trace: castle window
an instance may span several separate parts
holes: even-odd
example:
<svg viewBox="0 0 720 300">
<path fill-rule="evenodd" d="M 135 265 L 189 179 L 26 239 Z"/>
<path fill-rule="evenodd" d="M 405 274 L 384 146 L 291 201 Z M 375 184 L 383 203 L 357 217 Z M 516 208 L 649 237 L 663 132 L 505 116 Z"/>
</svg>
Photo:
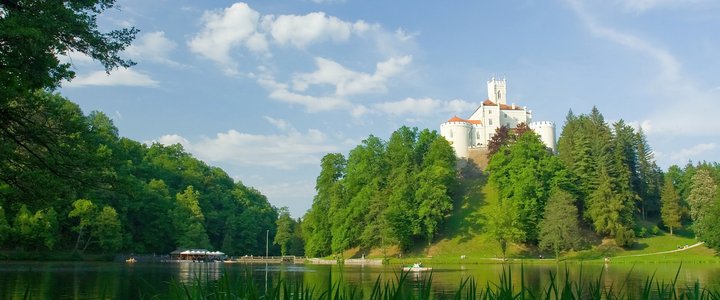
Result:
<svg viewBox="0 0 720 300">
<path fill-rule="evenodd" d="M 450 135 L 449 133 L 450 138 L 453 138 L 453 132 L 454 131 L 450 130 Z"/>
<path fill-rule="evenodd" d="M 488 119 L 489 123 L 489 125 L 493 125 L 492 119 Z"/>
<path fill-rule="evenodd" d="M 497 98 L 498 100 L 501 99 L 501 91 L 498 91 L 497 94 Z"/>
</svg>

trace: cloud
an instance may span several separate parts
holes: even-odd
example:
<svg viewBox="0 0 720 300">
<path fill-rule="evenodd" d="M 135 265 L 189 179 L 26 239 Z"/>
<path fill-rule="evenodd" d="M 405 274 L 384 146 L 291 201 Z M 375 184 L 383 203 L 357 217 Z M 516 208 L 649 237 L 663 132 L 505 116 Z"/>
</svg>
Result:
<svg viewBox="0 0 720 300">
<path fill-rule="evenodd" d="M 327 42 L 344 43 L 355 37 L 375 42 L 378 52 L 388 56 L 398 56 L 400 45 L 408 44 L 415 34 L 409 34 L 400 28 L 395 32 L 389 32 L 377 24 L 370 24 L 362 20 L 348 21 L 328 15 L 324 12 L 314 12 L 303 15 L 294 15 L 290 14 L 282 15 L 263 15 L 253 9 L 246 3 L 238 2 L 222 10 L 205 11 L 201 20 L 202 29 L 186 43 L 192 52 L 202 57 L 212 60 L 222 67 L 224 72 L 229 75 L 238 74 L 235 49 L 243 47 L 262 58 L 272 58 L 271 46 L 276 46 L 299 49 L 305 49 L 311 45 Z"/>
<path fill-rule="evenodd" d="M 202 31 L 188 42 L 191 51 L 220 64 L 230 65 L 225 72 L 232 72 L 235 67 L 235 63 L 230 55 L 230 51 L 237 46 L 244 46 L 249 50 L 255 53 L 267 53 L 268 49 L 268 45 L 264 35 L 258 32 L 258 25 L 260 18 L 260 14 L 244 3 L 236 3 L 231 6 L 221 11 L 207 11 L 203 14 L 202 21 L 204 22 Z"/>
<path fill-rule="evenodd" d="M 96 71 L 86 75 L 82 75 L 78 76 L 71 81 L 63 84 L 64 87 L 75 87 L 98 86 L 125 86 L 148 87 L 159 87 L 159 82 L 153 79 L 148 75 L 134 70 L 125 68 L 119 68 L 108 74 L 104 71 Z"/>
<path fill-rule="evenodd" d="M 269 123 L 277 127 L 283 123 L 281 133 L 265 135 L 246 133 L 232 129 L 225 132 L 217 133 L 213 138 L 205 138 L 191 142 L 187 139 L 178 135 L 166 135 L 159 138 L 158 142 L 167 145 L 179 143 L 187 150 L 202 160 L 213 162 L 221 162 L 236 166 L 260 166 L 286 170 L 308 165 L 317 165 L 324 154 L 331 152 L 338 151 L 337 147 L 329 143 L 325 134 L 317 129 L 309 129 L 305 132 L 300 132 L 283 120 L 266 117 Z"/>
<path fill-rule="evenodd" d="M 388 89 L 386 85 L 389 79 L 401 73 L 412 60 L 412 56 L 403 56 L 401 57 L 394 57 L 382 62 L 377 63 L 375 73 L 371 74 L 353 71 L 346 68 L 337 62 L 323 58 L 316 58 L 317 70 L 311 73 L 304 73 L 293 75 L 293 89 L 297 91 L 306 91 L 310 85 L 335 85 L 335 96 L 344 96 L 356 94 L 377 93 L 384 92 Z"/>
<path fill-rule="evenodd" d="M 675 162 L 680 163 L 686 162 L 698 156 L 703 153 L 716 149 L 717 145 L 716 143 L 702 143 L 704 144 L 699 144 L 691 147 L 682 149 L 673 153 L 669 154 L 670 159 Z"/>
<path fill-rule="evenodd" d="M 618 2 L 626 9 L 635 12 L 643 12 L 652 9 L 662 7 L 667 7 L 690 6 L 699 3 L 708 1 L 706 0 L 622 0 Z"/>
<path fill-rule="evenodd" d="M 263 26 L 269 33 L 275 42 L 281 45 L 292 45 L 298 48 L 302 49 L 313 43 L 328 41 L 339 42 L 347 41 L 355 30 L 361 33 L 367 30 L 368 26 L 364 21 L 359 21 L 355 23 L 347 22 L 333 16 L 328 16 L 323 12 L 314 12 L 304 15 L 268 15 L 263 18 Z"/>
<path fill-rule="evenodd" d="M 140 36 L 135 40 L 133 44 L 126 48 L 125 53 L 131 58 L 138 61 L 150 61 L 177 67 L 183 66 L 181 64 L 168 58 L 170 53 L 177 47 L 176 43 L 166 37 L 164 31 L 148 32 Z"/>
<path fill-rule="evenodd" d="M 647 89 L 654 93 L 654 105 L 650 106 L 644 112 L 647 116 L 642 125 L 648 128 L 648 133 L 657 134 L 682 136 L 693 135 L 716 135 L 720 128 L 720 108 L 716 104 L 720 96 L 720 91 L 710 88 L 700 88 L 692 77 L 682 72 L 682 66 L 678 59 L 669 51 L 653 44 L 635 35 L 601 24 L 595 18 L 585 6 L 586 2 L 578 0 L 565 0 L 573 9 L 579 18 L 592 34 L 639 53 L 642 58 L 648 58 L 652 60 L 651 66 L 659 69 L 655 78 L 650 78 Z M 634 1 L 650 7 L 654 4 L 675 1 Z"/>
<path fill-rule="evenodd" d="M 429 98 L 424 98 L 416 99 L 410 97 L 400 101 L 380 103 L 373 106 L 376 111 L 382 113 L 397 116 L 427 116 L 439 113 L 445 114 L 450 113 L 455 114 L 459 114 L 464 112 L 471 111 L 477 108 L 477 104 L 458 99 L 447 101 L 438 100 Z"/>
<path fill-rule="evenodd" d="M 91 65 L 97 62 L 93 58 L 83 53 L 74 51 L 71 51 L 63 55 L 58 56 L 61 63 L 69 63 L 75 67 L 82 65 Z"/>
<path fill-rule="evenodd" d="M 376 64 L 376 71 L 372 74 L 353 71 L 332 60 L 321 58 L 316 58 L 317 71 L 309 73 L 299 73 L 292 76 L 292 84 L 278 82 L 267 68 L 261 67 L 256 81 L 269 92 L 269 98 L 284 102 L 303 106 L 309 112 L 316 112 L 336 110 L 345 110 L 355 117 L 359 117 L 369 112 L 368 108 L 362 105 L 352 103 L 348 97 L 355 95 L 373 93 L 381 93 L 386 91 L 388 81 L 403 72 L 412 59 L 411 55 L 410 56 L 394 57 Z M 310 87 L 329 85 L 334 87 L 334 91 L 330 94 L 314 95 L 311 92 L 320 93 L 316 91 L 310 91 Z"/>
</svg>

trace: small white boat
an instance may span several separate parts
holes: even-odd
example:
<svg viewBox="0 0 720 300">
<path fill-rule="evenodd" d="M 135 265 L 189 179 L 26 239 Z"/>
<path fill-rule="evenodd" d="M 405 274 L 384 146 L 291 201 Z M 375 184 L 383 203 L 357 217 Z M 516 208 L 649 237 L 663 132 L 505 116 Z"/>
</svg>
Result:
<svg viewBox="0 0 720 300">
<path fill-rule="evenodd" d="M 135 263 L 136 261 L 136 259 L 132 257 L 125 260 L 127 261 L 125 262 L 130 263 Z"/>
<path fill-rule="evenodd" d="M 429 267 L 424 267 L 420 264 L 422 263 L 416 263 L 411 266 L 405 267 L 403 267 L 403 271 L 408 272 L 417 272 L 430 271 L 433 269 Z"/>
</svg>

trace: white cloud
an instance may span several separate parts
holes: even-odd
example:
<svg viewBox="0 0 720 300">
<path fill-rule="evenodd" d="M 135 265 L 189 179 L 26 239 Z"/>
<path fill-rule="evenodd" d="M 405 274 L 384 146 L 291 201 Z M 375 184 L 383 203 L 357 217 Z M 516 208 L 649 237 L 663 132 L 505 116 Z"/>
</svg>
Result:
<svg viewBox="0 0 720 300">
<path fill-rule="evenodd" d="M 260 14 L 244 3 L 236 3 L 231 6 L 221 11 L 206 11 L 203 16 L 203 30 L 188 42 L 191 51 L 216 62 L 225 65 L 230 65 L 226 71 L 231 72 L 234 70 L 234 61 L 230 55 L 231 50 L 236 46 L 244 46 L 249 50 L 256 53 L 266 53 L 268 49 L 267 41 L 263 35 L 257 31 Z"/>
<path fill-rule="evenodd" d="M 580 19 L 593 35 L 605 39 L 641 54 L 641 58 L 648 58 L 652 60 L 650 67 L 660 67 L 655 78 L 651 78 L 647 88 L 652 91 L 655 102 L 646 110 L 647 120 L 643 122 L 647 128 L 648 133 L 656 134 L 685 136 L 690 135 L 716 135 L 720 130 L 720 108 L 716 105 L 720 96 L 720 91 L 710 88 L 700 88 L 692 77 L 682 73 L 682 65 L 676 57 L 669 51 L 653 44 L 638 36 L 601 24 L 595 18 L 585 6 L 586 2 L 578 0 L 565 0 L 574 10 Z M 647 7 L 670 1 L 635 1 L 638 6 L 641 2 Z"/>
<path fill-rule="evenodd" d="M 393 58 L 377 64 L 375 73 L 371 74 L 352 71 L 333 61 L 321 58 L 316 59 L 318 69 L 314 72 L 297 74 L 292 77 L 292 90 L 289 89 L 290 84 L 277 82 L 268 69 L 264 67 L 259 68 L 260 73 L 257 77 L 258 83 L 269 91 L 269 98 L 284 102 L 304 106 L 308 112 L 315 112 L 335 110 L 346 110 L 355 117 L 359 117 L 369 112 L 368 108 L 359 104 L 354 104 L 346 97 L 356 94 L 374 93 L 383 92 L 387 89 L 386 82 L 392 77 L 400 73 L 411 60 L 411 56 Z M 336 87 L 333 94 L 316 96 L 308 93 L 308 88 L 315 85 L 331 85 Z"/>
<path fill-rule="evenodd" d="M 305 91 L 310 85 L 322 85 L 326 84 L 335 86 L 335 95 L 340 96 L 344 96 L 356 94 L 377 93 L 386 91 L 388 79 L 401 73 L 412 60 L 412 56 L 404 56 L 400 57 L 394 57 L 382 62 L 377 63 L 375 73 L 373 74 L 352 71 L 346 68 L 337 62 L 323 58 L 316 58 L 317 70 L 311 73 L 304 73 L 293 75 L 293 89 L 297 91 Z"/>
<path fill-rule="evenodd" d="M 698 3 L 708 1 L 706 0 L 620 0 L 619 3 L 621 5 L 626 9 L 636 12 L 643 12 L 652 9 L 662 7 L 667 7 L 690 6 Z"/>
<path fill-rule="evenodd" d="M 324 12 L 314 12 L 303 15 L 263 15 L 253 9 L 246 3 L 238 2 L 223 10 L 205 11 L 201 21 L 203 27 L 201 31 L 190 39 L 187 44 L 192 52 L 218 63 L 228 75 L 238 74 L 237 63 L 233 53 L 238 47 L 243 47 L 263 58 L 268 58 L 272 57 L 270 46 L 275 45 L 300 49 L 304 49 L 311 45 L 326 42 L 344 43 L 355 37 L 374 41 L 379 53 L 383 54 L 387 57 L 394 56 L 400 56 L 400 45 L 408 44 L 415 34 L 408 34 L 401 29 L 394 33 L 384 29 L 378 24 L 370 24 L 362 20 L 352 21 L 343 20 L 334 16 L 329 16 Z"/>
<path fill-rule="evenodd" d="M 275 42 L 281 45 L 285 45 L 289 44 L 301 49 L 306 47 L 310 44 L 330 40 L 334 42 L 348 41 L 354 29 L 354 24 L 344 21 L 333 16 L 328 16 L 323 12 L 315 12 L 304 15 L 282 15 L 276 16 L 270 15 L 263 17 L 263 27 L 267 29 Z M 364 22 L 359 20 L 358 29 L 362 30 L 366 27 Z"/>
<path fill-rule="evenodd" d="M 289 129 L 291 128 L 289 123 L 284 120 L 280 119 L 276 119 L 268 116 L 263 117 L 271 124 L 280 130 L 284 131 Z"/>
<path fill-rule="evenodd" d="M 689 148 L 685 148 L 675 152 L 669 154 L 671 160 L 677 163 L 682 163 L 692 159 L 703 153 L 716 149 L 717 145 L 716 143 L 704 143 L 693 146 Z"/>
<path fill-rule="evenodd" d="M 170 134 L 168 135 L 164 135 L 159 138 L 156 142 L 157 142 L 164 145 L 170 145 L 179 144 L 186 148 L 191 144 L 188 140 L 181 136 L 176 134 Z M 145 142 L 145 144 L 152 144 L 152 142 Z"/>
<path fill-rule="evenodd" d="M 300 132 L 285 122 L 282 134 L 262 135 L 258 134 L 244 133 L 233 129 L 217 134 L 211 138 L 203 138 L 198 141 L 191 142 L 179 135 L 168 135 L 160 137 L 158 141 L 166 145 L 178 143 L 182 144 L 184 148 L 199 158 L 209 162 L 221 162 L 236 166 L 256 166 L 269 167 L 277 169 L 295 169 L 301 166 L 310 165 L 317 165 L 324 154 L 339 150 L 336 146 L 329 143 L 325 134 L 315 129 L 309 129 L 305 132 Z M 266 118 L 272 125 L 277 125 L 277 119 Z"/>
<path fill-rule="evenodd" d="M 95 63 L 93 58 L 83 53 L 74 51 L 70 51 L 64 55 L 61 55 L 58 57 L 61 63 L 69 63 L 76 67 L 79 65 L 91 65 Z"/>
<path fill-rule="evenodd" d="M 415 116 L 427 116 L 439 113 L 447 114 L 448 113 L 457 114 L 473 110 L 478 107 L 476 104 L 458 99 L 447 101 L 438 100 L 429 98 L 422 98 L 418 99 L 412 98 L 407 98 L 400 101 L 380 103 L 373 106 L 376 111 L 381 113 L 398 116 L 404 115 Z"/>
<path fill-rule="evenodd" d="M 68 87 L 102 86 L 127 86 L 150 87 L 155 87 L 159 86 L 159 82 L 153 79 L 148 75 L 131 69 L 123 68 L 119 68 L 108 74 L 104 71 L 96 71 L 86 75 L 80 75 L 73 79 L 72 81 L 64 83 L 63 86 Z"/>
<path fill-rule="evenodd" d="M 178 46 L 175 42 L 167 38 L 163 31 L 156 31 L 147 33 L 140 36 L 133 42 L 133 44 L 126 48 L 125 53 L 131 58 L 135 60 L 142 61 L 146 60 L 177 67 L 182 66 L 183 65 L 170 59 L 169 58 L 169 54 Z"/>
</svg>

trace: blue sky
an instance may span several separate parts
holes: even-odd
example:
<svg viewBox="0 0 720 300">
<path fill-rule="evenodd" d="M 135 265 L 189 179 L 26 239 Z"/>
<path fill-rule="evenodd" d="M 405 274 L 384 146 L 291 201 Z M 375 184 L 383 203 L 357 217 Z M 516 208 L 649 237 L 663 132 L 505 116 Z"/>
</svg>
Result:
<svg viewBox="0 0 720 300">
<path fill-rule="evenodd" d="M 124 55 L 139 64 L 105 75 L 101 66 L 74 52 L 67 55 L 79 76 L 63 86 L 59 92 L 79 104 L 85 112 L 100 110 L 112 117 L 121 135 L 143 142 L 181 143 L 196 157 L 226 170 L 232 177 L 260 190 L 277 207 L 288 206 L 293 216 L 300 217 L 311 206 L 320 158 L 328 152 L 346 153 L 371 133 L 384 139 L 402 125 L 434 129 L 454 115 L 467 117 L 486 96 L 486 82 L 492 75 L 508 78 L 508 101 L 532 108 L 534 120 L 555 121 L 559 136 L 566 112 L 587 113 L 595 104 L 610 122 L 621 119 L 643 128 L 662 168 L 691 161 L 720 161 L 720 35 L 720 2 L 709 0 L 670 0 L 428 1 L 338 1 L 306 0 L 241 2 L 221 1 L 118 0 L 117 6 L 99 17 L 101 29 L 135 26 L 142 31 Z"/>
</svg>

